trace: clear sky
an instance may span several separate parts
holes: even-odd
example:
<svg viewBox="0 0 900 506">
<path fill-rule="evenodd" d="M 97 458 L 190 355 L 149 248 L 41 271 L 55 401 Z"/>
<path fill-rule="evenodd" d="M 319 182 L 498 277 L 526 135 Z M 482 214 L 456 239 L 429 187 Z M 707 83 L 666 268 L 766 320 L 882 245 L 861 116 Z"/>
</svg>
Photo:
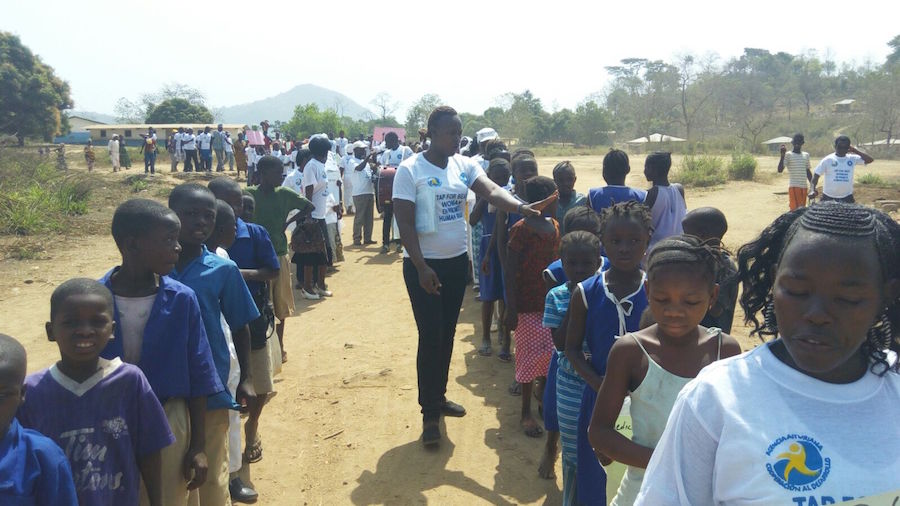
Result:
<svg viewBox="0 0 900 506">
<path fill-rule="evenodd" d="M 275 95 L 299 84 L 310 83 L 339 91 L 366 107 L 378 92 L 389 92 L 400 105 L 396 114 L 402 121 L 407 107 L 425 93 L 435 93 L 458 110 L 477 113 L 494 104 L 504 92 L 530 90 L 550 109 L 575 106 L 589 94 L 602 91 L 607 78 L 604 68 L 630 56 L 670 60 L 678 53 L 717 54 L 724 60 L 740 54 L 745 46 L 798 54 L 812 49 L 839 62 L 882 63 L 888 52 L 887 42 L 900 32 L 900 2 L 885 0 L 859 0 L 851 2 L 754 0 L 746 2 L 653 0 L 606 2 L 593 0 L 495 1 L 310 1 L 120 1 L 23 0 L 3 2 L 0 30 L 13 32 L 70 84 L 77 109 L 111 113 L 118 97 L 134 98 L 172 81 L 200 89 L 213 107 L 235 105 Z"/>
</svg>

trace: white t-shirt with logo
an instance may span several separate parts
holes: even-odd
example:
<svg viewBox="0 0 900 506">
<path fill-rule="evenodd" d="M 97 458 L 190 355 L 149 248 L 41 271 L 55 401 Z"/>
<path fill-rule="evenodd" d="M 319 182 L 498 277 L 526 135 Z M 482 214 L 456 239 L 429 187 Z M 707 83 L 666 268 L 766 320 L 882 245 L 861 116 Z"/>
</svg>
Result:
<svg viewBox="0 0 900 506">
<path fill-rule="evenodd" d="M 211 141 L 212 137 L 211 134 L 205 132 L 197 135 L 197 141 L 199 144 L 199 149 L 206 150 L 211 149 Z"/>
<path fill-rule="evenodd" d="M 173 139 L 175 146 L 176 151 L 181 151 L 182 149 L 182 145 L 183 139 L 186 134 L 182 133 L 175 133 L 173 137 Z"/>
<path fill-rule="evenodd" d="M 379 157 L 379 163 L 383 166 L 398 167 L 403 161 L 414 155 L 413 151 L 407 146 L 400 146 L 394 150 L 384 150 Z"/>
<path fill-rule="evenodd" d="M 429 163 L 423 154 L 417 154 L 402 162 L 397 170 L 393 185 L 393 198 L 416 202 L 417 193 L 426 188 L 434 193 L 437 218 L 437 229 L 435 233 L 419 234 L 419 242 L 424 258 L 433 259 L 445 259 L 459 256 L 467 251 L 467 229 L 465 219 L 465 207 L 468 190 L 478 177 L 485 174 L 480 166 L 469 159 L 458 154 L 449 158 L 446 170 Z"/>
<path fill-rule="evenodd" d="M 363 160 L 353 157 L 345 162 L 345 177 L 349 176 L 352 192 L 352 196 L 374 195 L 375 189 L 372 179 L 372 171 L 368 164 L 361 170 L 354 170 Z"/>
<path fill-rule="evenodd" d="M 836 154 L 832 153 L 822 159 L 814 172 L 824 178 L 823 189 L 824 194 L 830 197 L 837 198 L 847 197 L 853 193 L 853 180 L 854 170 L 856 165 L 866 165 L 861 156 L 854 154 L 848 154 L 843 157 L 838 157 Z"/>
<path fill-rule="evenodd" d="M 833 384 L 817 380 L 784 364 L 770 350 L 767 344 L 749 352 L 709 365 L 681 391 L 647 469 L 636 505 L 738 505 L 805 506 L 832 504 L 900 489 L 900 374 L 889 372 L 880 377 L 870 372 L 851 384 Z"/>
<path fill-rule="evenodd" d="M 182 150 L 196 150 L 196 144 L 195 142 L 196 136 L 192 134 L 188 133 L 184 133 L 182 136 Z"/>
<path fill-rule="evenodd" d="M 304 191 L 300 194 L 306 196 L 305 187 L 313 186 L 313 193 L 311 201 L 315 207 L 311 214 L 312 218 L 319 219 L 324 219 L 326 212 L 326 199 L 328 195 L 328 183 L 325 165 L 314 158 L 309 160 L 304 169 L 302 177 L 302 183 Z"/>
<path fill-rule="evenodd" d="M 348 139 L 344 137 L 338 137 L 334 142 L 337 147 L 337 153 L 342 157 L 346 155 L 346 148 L 348 143 Z"/>
</svg>

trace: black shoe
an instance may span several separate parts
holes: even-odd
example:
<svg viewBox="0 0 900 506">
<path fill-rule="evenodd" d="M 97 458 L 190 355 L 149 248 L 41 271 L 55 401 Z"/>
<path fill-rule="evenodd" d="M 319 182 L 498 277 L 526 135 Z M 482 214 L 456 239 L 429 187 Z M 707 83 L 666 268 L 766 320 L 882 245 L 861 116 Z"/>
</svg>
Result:
<svg viewBox="0 0 900 506">
<path fill-rule="evenodd" d="M 438 420 L 431 421 L 425 421 L 423 424 L 422 441 L 425 447 L 434 447 L 440 444 L 441 436 L 440 429 Z"/>
<path fill-rule="evenodd" d="M 466 411 L 464 407 L 454 402 L 447 400 L 445 400 L 441 406 L 441 411 L 443 415 L 453 417 L 462 417 L 466 415 Z"/>
<path fill-rule="evenodd" d="M 258 499 L 258 493 L 254 490 L 243 483 L 240 477 L 236 477 L 229 482 L 229 490 L 232 502 L 250 504 L 256 503 Z"/>
</svg>

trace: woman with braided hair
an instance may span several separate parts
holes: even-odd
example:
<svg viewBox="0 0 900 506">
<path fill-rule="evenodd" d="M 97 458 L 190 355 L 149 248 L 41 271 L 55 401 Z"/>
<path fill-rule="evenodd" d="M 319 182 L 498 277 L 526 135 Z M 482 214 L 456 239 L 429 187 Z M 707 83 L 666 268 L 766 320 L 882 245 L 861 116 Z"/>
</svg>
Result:
<svg viewBox="0 0 900 506">
<path fill-rule="evenodd" d="M 708 366 L 679 394 L 662 438 L 654 451 L 636 504 L 654 505 L 741 504 L 792 505 L 833 504 L 896 490 L 900 484 L 900 367 L 897 360 L 900 312 L 900 226 L 886 214 L 862 206 L 825 201 L 817 206 L 797 209 L 776 219 L 757 239 L 738 250 L 739 276 L 744 287 L 740 303 L 755 333 L 778 337 L 747 353 Z M 774 329 L 761 325 L 758 314 L 770 307 Z"/>
</svg>

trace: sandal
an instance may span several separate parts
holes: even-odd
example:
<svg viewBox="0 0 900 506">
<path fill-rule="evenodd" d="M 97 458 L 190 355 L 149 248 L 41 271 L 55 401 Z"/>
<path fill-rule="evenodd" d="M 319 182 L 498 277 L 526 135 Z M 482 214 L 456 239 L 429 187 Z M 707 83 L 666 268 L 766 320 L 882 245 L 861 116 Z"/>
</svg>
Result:
<svg viewBox="0 0 900 506">
<path fill-rule="evenodd" d="M 498 354 L 497 357 L 500 361 L 508 363 L 512 361 L 512 356 L 510 352 L 501 350 Z"/>
<path fill-rule="evenodd" d="M 526 436 L 534 438 L 540 437 L 544 431 L 540 426 L 535 420 L 534 425 L 530 426 L 530 427 L 523 423 L 521 424 L 524 432 Z"/>
<path fill-rule="evenodd" d="M 491 345 L 488 341 L 484 343 L 483 342 L 480 348 L 479 346 L 478 353 L 481 356 L 491 356 L 493 351 Z"/>
<path fill-rule="evenodd" d="M 517 382 L 513 382 L 508 388 L 508 393 L 513 396 L 521 396 L 522 394 L 521 388 L 521 384 Z"/>
<path fill-rule="evenodd" d="M 256 463 L 262 460 L 262 449 L 261 440 L 257 438 L 256 442 L 249 446 L 245 451 L 245 457 L 249 463 Z"/>
</svg>

